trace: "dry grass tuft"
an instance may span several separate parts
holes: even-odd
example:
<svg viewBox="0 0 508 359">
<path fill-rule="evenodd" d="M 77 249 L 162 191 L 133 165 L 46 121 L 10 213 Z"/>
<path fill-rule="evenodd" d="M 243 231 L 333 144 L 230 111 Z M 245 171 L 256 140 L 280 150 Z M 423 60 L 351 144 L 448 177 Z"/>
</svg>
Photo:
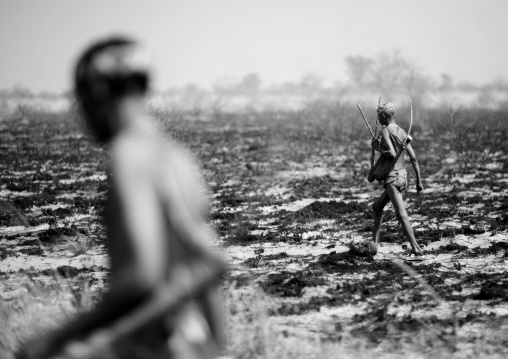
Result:
<svg viewBox="0 0 508 359">
<path fill-rule="evenodd" d="M 37 335 L 44 333 L 53 328 L 57 327 L 74 316 L 78 312 L 84 308 L 78 305 L 75 297 L 70 290 L 65 284 L 59 285 L 59 288 L 47 288 L 37 284 L 33 283 L 25 288 L 24 295 L 11 301 L 0 302 L 0 351 L 0 358 L 5 359 L 13 358 L 13 354 L 17 347 L 26 340 Z M 86 289 L 82 291 L 81 297 L 86 296 Z"/>
<path fill-rule="evenodd" d="M 62 236 L 57 240 L 57 244 L 56 246 L 59 250 L 63 250 L 68 251 L 74 256 L 85 254 L 90 250 L 96 247 L 96 243 L 94 239 L 83 235 L 78 235 L 77 237 L 67 236 Z"/>
</svg>

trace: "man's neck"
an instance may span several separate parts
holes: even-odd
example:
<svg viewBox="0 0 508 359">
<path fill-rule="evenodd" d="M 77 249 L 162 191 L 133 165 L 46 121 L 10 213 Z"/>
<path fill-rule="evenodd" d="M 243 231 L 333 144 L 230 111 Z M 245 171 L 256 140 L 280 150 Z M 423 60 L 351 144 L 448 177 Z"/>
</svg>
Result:
<svg viewBox="0 0 508 359">
<path fill-rule="evenodd" d="M 120 131 L 134 129 L 142 130 L 147 128 L 146 123 L 147 114 L 143 97 L 136 98 L 132 97 L 130 98 L 126 98 L 118 102 L 115 107 L 112 116 L 114 117 L 113 122 L 116 126 L 117 131 Z"/>
</svg>

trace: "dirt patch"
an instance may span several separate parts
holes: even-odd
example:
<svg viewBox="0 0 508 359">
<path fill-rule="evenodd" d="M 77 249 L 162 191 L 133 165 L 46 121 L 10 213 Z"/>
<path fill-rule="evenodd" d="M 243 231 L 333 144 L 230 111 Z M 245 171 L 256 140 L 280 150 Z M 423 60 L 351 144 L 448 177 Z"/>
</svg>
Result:
<svg viewBox="0 0 508 359">
<path fill-rule="evenodd" d="M 492 281 L 488 281 L 484 282 L 481 286 L 480 292 L 474 296 L 474 299 L 483 300 L 500 299 L 498 300 L 508 301 L 508 279 L 503 281 L 498 281 L 494 282 Z"/>
<path fill-rule="evenodd" d="M 317 277 L 311 274 L 303 273 L 278 273 L 276 274 L 269 274 L 266 280 L 259 283 L 261 287 L 266 293 L 283 297 L 301 297 L 303 293 L 303 289 L 307 287 L 313 287 L 325 284 L 323 277 Z"/>
</svg>

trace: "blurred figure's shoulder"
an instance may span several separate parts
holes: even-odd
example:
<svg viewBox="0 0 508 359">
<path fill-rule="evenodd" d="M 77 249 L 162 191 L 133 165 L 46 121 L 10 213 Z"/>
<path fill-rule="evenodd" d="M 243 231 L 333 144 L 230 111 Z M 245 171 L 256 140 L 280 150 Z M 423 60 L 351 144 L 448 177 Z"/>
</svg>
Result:
<svg viewBox="0 0 508 359">
<path fill-rule="evenodd" d="M 208 197 L 209 189 L 204 180 L 200 164 L 195 157 L 184 145 L 173 139 L 166 137 L 163 146 L 164 150 L 160 154 L 162 157 L 158 170 L 158 187 L 162 193 L 178 193 L 178 197 L 182 200 L 195 218 L 202 218 L 208 210 L 209 206 Z M 168 201 L 173 198 L 167 197 Z"/>
<path fill-rule="evenodd" d="M 157 159 L 157 157 L 153 155 L 157 153 L 157 140 L 149 136 L 137 134 L 130 132 L 125 132 L 117 135 L 110 143 L 110 152 L 112 157 L 113 171 L 118 170 L 118 167 L 130 167 L 134 170 L 139 171 L 147 171 Z"/>
<path fill-rule="evenodd" d="M 159 178 L 163 181 L 168 181 L 177 180 L 178 182 L 187 181 L 191 184 L 195 185 L 201 181 L 200 176 L 201 169 L 198 162 L 189 150 L 182 144 L 168 135 L 161 134 L 154 130 L 148 131 L 127 131 L 116 136 L 111 145 L 112 163 L 117 166 L 129 167 L 131 171 L 143 172 L 151 176 Z"/>
<path fill-rule="evenodd" d="M 163 167 L 165 171 L 170 173 L 181 181 L 187 181 L 195 185 L 202 181 L 201 176 L 201 166 L 191 151 L 178 141 L 167 137 L 162 143 L 160 156 Z"/>
</svg>

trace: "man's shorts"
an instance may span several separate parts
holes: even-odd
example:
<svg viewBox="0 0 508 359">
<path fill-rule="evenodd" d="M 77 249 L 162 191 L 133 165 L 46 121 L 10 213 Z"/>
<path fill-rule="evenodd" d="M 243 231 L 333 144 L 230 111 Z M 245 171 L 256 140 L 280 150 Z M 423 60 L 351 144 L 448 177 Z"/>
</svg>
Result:
<svg viewBox="0 0 508 359">
<path fill-rule="evenodd" d="M 404 193 L 407 189 L 408 184 L 407 177 L 407 171 L 404 169 L 396 171 L 391 171 L 388 175 L 384 182 L 384 186 L 386 189 L 386 185 L 391 184 L 397 188 L 400 193 Z"/>
</svg>

